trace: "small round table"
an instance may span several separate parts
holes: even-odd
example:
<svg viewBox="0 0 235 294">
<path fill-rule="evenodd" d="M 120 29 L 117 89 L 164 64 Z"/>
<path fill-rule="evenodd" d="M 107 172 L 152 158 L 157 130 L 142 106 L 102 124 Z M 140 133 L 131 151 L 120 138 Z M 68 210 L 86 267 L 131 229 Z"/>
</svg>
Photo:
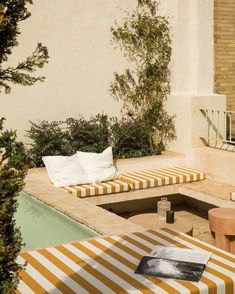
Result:
<svg viewBox="0 0 235 294">
<path fill-rule="evenodd" d="M 174 229 L 189 235 L 192 236 L 193 232 L 193 228 L 191 224 L 186 221 L 182 217 L 176 216 L 175 218 L 175 222 L 172 224 L 166 223 L 166 221 L 162 220 L 159 219 L 157 213 L 143 213 L 145 214 L 140 214 L 129 217 L 128 220 L 135 223 L 140 225 L 148 229 L 153 229 L 170 228 Z"/>
<path fill-rule="evenodd" d="M 227 251 L 235 254 L 235 208 L 214 208 L 208 211 L 209 218 L 209 223 L 212 234 L 215 238 L 215 245 L 220 248 Z"/>
</svg>

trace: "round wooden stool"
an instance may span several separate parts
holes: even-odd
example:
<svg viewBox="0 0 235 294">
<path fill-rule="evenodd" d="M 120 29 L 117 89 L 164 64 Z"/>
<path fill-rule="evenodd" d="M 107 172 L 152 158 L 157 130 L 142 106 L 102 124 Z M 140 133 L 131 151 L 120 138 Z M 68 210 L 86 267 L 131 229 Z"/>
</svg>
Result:
<svg viewBox="0 0 235 294">
<path fill-rule="evenodd" d="M 172 228 L 189 235 L 192 236 L 193 230 L 193 229 L 192 225 L 181 217 L 176 216 L 175 218 L 175 222 L 173 224 L 167 223 L 165 222 L 167 221 L 161 220 L 159 219 L 157 213 L 146 213 L 142 214 L 138 214 L 128 218 L 128 220 L 140 225 L 148 229 L 168 228 Z"/>
<path fill-rule="evenodd" d="M 215 238 L 215 245 L 220 248 L 227 251 L 235 254 L 235 208 L 214 208 L 208 211 L 210 229 Z"/>
</svg>

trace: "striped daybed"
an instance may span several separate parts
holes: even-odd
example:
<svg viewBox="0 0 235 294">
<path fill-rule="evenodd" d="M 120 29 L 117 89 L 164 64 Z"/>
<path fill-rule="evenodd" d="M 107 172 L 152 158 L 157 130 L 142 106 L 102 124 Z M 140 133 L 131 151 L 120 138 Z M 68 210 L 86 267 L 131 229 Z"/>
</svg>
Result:
<svg viewBox="0 0 235 294">
<path fill-rule="evenodd" d="M 63 187 L 62 189 L 72 194 L 73 195 L 81 198 L 86 197 L 117 193 L 123 192 L 127 192 L 131 190 L 135 190 L 149 188 L 159 187 L 168 185 L 185 183 L 199 181 L 205 179 L 205 173 L 192 169 L 180 166 L 175 166 L 177 167 L 157 169 L 142 171 L 137 171 L 129 172 L 121 174 L 120 179 L 101 183 L 97 184 L 93 184 L 81 185 L 69 187 Z"/>
<path fill-rule="evenodd" d="M 94 239 L 30 251 L 21 253 L 17 260 L 22 264 L 27 262 L 26 268 L 19 273 L 21 279 L 16 294 L 43 294 L 48 293 L 81 294 L 105 294 L 118 293 L 126 294 L 130 293 L 135 294 L 205 294 L 231 294 L 235 293 L 235 256 L 196 239 L 187 235 L 166 228 L 161 230 L 151 230 L 134 233 L 126 235 L 99 237 Z M 188 248 L 212 252 L 212 255 L 199 282 L 192 282 L 133 274 L 143 255 L 148 255 L 154 246 L 159 244 L 166 245 L 174 245 L 183 248 Z"/>
</svg>

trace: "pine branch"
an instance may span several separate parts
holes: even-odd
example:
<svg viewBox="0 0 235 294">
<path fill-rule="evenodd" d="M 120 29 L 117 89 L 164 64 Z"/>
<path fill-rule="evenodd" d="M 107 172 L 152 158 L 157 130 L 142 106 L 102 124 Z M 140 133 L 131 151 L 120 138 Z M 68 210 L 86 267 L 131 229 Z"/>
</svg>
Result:
<svg viewBox="0 0 235 294">
<path fill-rule="evenodd" d="M 11 89 L 9 83 L 18 84 L 24 86 L 29 86 L 34 85 L 37 81 L 43 82 L 45 78 L 44 76 L 40 76 L 36 77 L 30 75 L 29 73 L 35 72 L 37 68 L 42 68 L 48 61 L 49 57 L 47 48 L 40 43 L 39 42 L 34 52 L 25 61 L 21 62 L 15 67 L 9 67 L 5 69 L 0 69 L 0 89 L 1 87 L 5 89 L 5 93 L 10 93 Z"/>
</svg>

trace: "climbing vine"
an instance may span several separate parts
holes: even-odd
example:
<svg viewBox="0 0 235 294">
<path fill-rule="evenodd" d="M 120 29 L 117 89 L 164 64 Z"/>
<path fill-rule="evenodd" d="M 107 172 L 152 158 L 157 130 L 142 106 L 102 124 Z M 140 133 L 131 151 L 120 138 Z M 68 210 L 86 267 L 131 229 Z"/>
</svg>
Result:
<svg viewBox="0 0 235 294">
<path fill-rule="evenodd" d="M 166 143 L 175 138 L 174 117 L 168 115 L 164 107 L 167 97 L 170 92 L 170 74 L 169 65 L 171 58 L 171 45 L 170 28 L 168 18 L 159 14 L 158 5 L 157 1 L 151 0 L 137 0 L 137 5 L 135 10 L 130 13 L 127 12 L 123 23 L 118 25 L 117 21 L 111 29 L 114 44 L 123 51 L 125 56 L 131 64 L 131 69 L 127 69 L 121 74 L 114 72 L 114 80 L 111 84 L 110 91 L 112 95 L 117 101 L 121 100 L 123 104 L 122 112 L 124 117 L 132 121 L 138 121 L 147 134 L 149 147 L 151 154 L 160 154 L 165 148 Z"/>
</svg>

